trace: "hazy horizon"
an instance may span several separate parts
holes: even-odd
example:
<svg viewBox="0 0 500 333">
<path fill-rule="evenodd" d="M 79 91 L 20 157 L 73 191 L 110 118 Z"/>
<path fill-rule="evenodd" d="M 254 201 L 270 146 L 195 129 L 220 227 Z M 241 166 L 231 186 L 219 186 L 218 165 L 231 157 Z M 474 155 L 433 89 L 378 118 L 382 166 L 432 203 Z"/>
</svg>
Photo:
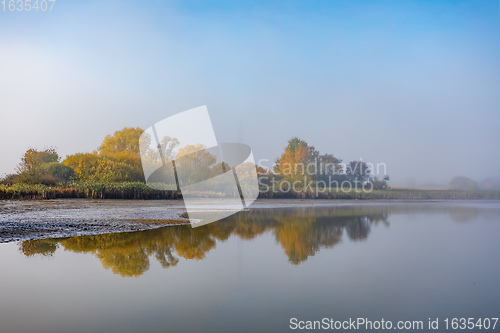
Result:
<svg viewBox="0 0 500 333">
<path fill-rule="evenodd" d="M 500 60 L 500 18 L 499 1 L 482 1 L 379 1 L 367 3 L 359 1 L 215 2 L 192 3 L 178 1 L 145 3 L 130 1 L 55 2 L 51 12 L 0 12 L 0 107 L 2 118 L 0 175 L 12 173 L 27 148 L 56 147 L 60 156 L 96 150 L 106 135 L 126 127 L 146 128 L 170 115 L 206 104 L 219 142 L 241 142 L 251 146 L 256 160 L 267 159 L 271 162 L 280 156 L 289 139 L 296 136 L 315 146 L 321 153 L 330 153 L 346 162 L 354 160 L 385 164 L 393 186 L 436 184 L 446 185 L 453 176 L 465 176 L 479 181 L 487 177 L 500 177 L 500 158 L 495 147 L 500 141 Z"/>
</svg>

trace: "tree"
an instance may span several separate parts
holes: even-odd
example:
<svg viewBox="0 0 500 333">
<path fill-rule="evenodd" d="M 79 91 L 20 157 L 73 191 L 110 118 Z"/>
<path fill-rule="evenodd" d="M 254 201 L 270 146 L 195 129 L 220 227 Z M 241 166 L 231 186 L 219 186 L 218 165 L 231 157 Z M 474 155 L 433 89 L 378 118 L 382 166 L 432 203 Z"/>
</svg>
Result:
<svg viewBox="0 0 500 333">
<path fill-rule="evenodd" d="M 500 190 L 500 179 L 492 177 L 490 177 L 483 179 L 479 184 L 480 188 L 483 190 Z"/>
<path fill-rule="evenodd" d="M 126 127 L 121 130 L 117 131 L 112 135 L 107 135 L 98 149 L 99 154 L 104 155 L 110 156 L 116 154 L 122 154 L 135 157 L 140 159 L 139 139 L 141 135 L 144 131 L 140 127 L 132 128 Z"/>
<path fill-rule="evenodd" d="M 288 141 L 288 144 L 281 156 L 276 162 L 274 169 L 275 173 L 282 177 L 284 179 L 290 181 L 299 181 L 310 180 L 313 176 L 308 171 L 308 167 L 312 162 L 313 164 L 320 153 L 313 146 L 309 146 L 306 142 L 296 137 L 295 137 Z"/>
<path fill-rule="evenodd" d="M 99 163 L 99 157 L 97 154 L 81 153 L 76 154 L 67 156 L 65 160 L 61 164 L 71 167 L 74 170 L 76 178 L 80 180 L 92 181 L 95 180 L 94 176 L 97 172 L 98 167 Z"/>
<path fill-rule="evenodd" d="M 184 186 L 195 184 L 202 181 L 211 179 L 214 176 L 222 172 L 222 165 L 218 164 L 215 156 L 201 144 L 196 144 L 194 145 L 188 145 L 182 148 L 177 151 L 175 163 L 179 184 L 179 185 Z"/>
<path fill-rule="evenodd" d="M 107 178 L 113 178 L 117 181 L 140 181 L 144 182 L 140 151 L 140 137 L 144 131 L 140 128 L 125 127 L 121 130 L 117 131 L 112 135 L 107 135 L 98 149 L 98 155 L 109 157 L 109 161 L 106 161 L 107 167 L 112 172 L 113 167 L 120 168 L 117 171 L 123 175 L 122 177 L 116 176 Z"/>
<path fill-rule="evenodd" d="M 59 156 L 54 148 L 49 148 L 40 151 L 32 148 L 26 151 L 21 160 L 21 162 L 17 168 L 18 174 L 15 178 L 15 182 L 32 183 L 40 183 L 48 185 L 54 185 L 60 182 L 67 181 L 73 177 L 74 173 L 70 167 L 59 164 Z"/>
<path fill-rule="evenodd" d="M 456 176 L 451 179 L 448 185 L 449 189 L 456 190 L 476 190 L 478 189 L 478 185 L 476 182 L 469 178 L 461 176 Z"/>
<path fill-rule="evenodd" d="M 59 156 L 54 148 L 48 148 L 44 150 L 40 151 L 36 150 L 37 149 L 29 148 L 25 153 L 21 159 L 21 163 L 19 164 L 18 169 L 20 172 L 29 171 L 39 168 L 42 164 L 47 163 L 56 162 L 59 160 Z"/>
<path fill-rule="evenodd" d="M 53 162 L 49 163 L 46 163 L 41 166 L 41 168 L 44 174 L 54 177 L 63 181 L 68 181 L 72 179 L 75 175 L 75 174 L 74 170 L 70 167 L 66 165 L 64 165 L 58 162 Z"/>
<path fill-rule="evenodd" d="M 69 155 L 63 162 L 63 164 L 72 168 L 75 173 L 75 177 L 79 180 L 94 182 L 101 182 L 106 183 L 111 182 L 134 181 L 143 181 L 143 175 L 141 170 L 123 161 L 118 160 L 112 157 L 103 155 L 99 155 L 96 153 L 78 153 L 80 154 Z"/>
<path fill-rule="evenodd" d="M 110 135 L 106 136 L 98 150 L 92 153 L 80 153 L 68 156 L 62 163 L 70 167 L 74 170 L 76 179 L 92 182 L 110 182 L 139 181 L 144 182 L 144 175 L 142 169 L 139 145 L 139 139 L 144 130 L 137 128 L 125 128 Z"/>
<path fill-rule="evenodd" d="M 352 161 L 347 165 L 346 174 L 348 180 L 352 182 L 359 181 L 360 183 L 364 183 L 371 180 L 371 171 L 367 164 L 365 162 L 361 161 Z"/>
<path fill-rule="evenodd" d="M 331 154 L 323 154 L 318 157 L 317 162 L 317 167 L 315 180 L 324 181 L 328 183 L 333 180 L 337 180 L 338 177 L 341 170 L 341 166 L 340 164 L 342 161 Z"/>
<path fill-rule="evenodd" d="M 371 181 L 373 185 L 373 189 L 376 190 L 385 190 L 389 189 L 388 182 L 390 179 L 390 178 L 388 175 L 384 176 L 382 180 L 381 181 L 378 177 L 374 177 Z"/>
</svg>

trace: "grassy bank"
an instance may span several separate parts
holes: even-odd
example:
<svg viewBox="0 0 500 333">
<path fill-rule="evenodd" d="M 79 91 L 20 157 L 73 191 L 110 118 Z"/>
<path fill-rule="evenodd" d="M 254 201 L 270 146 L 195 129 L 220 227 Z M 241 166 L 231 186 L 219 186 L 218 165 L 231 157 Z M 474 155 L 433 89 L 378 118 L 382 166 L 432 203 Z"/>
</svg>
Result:
<svg viewBox="0 0 500 333">
<path fill-rule="evenodd" d="M 45 199 L 68 198 L 114 199 L 178 199 L 182 197 L 178 191 L 160 191 L 152 189 L 143 183 L 137 182 L 105 183 L 89 183 L 81 182 L 79 183 L 72 183 L 65 186 L 49 186 L 38 184 L 32 185 L 26 184 L 0 185 L 0 199 Z"/>
<path fill-rule="evenodd" d="M 94 183 L 76 182 L 63 186 L 53 186 L 20 184 L 8 185 L 0 185 L 0 199 L 45 199 L 68 198 L 115 199 L 140 199 L 144 200 L 157 199 L 179 199 L 183 196 L 177 191 L 160 191 L 149 188 L 146 184 L 138 182 L 104 183 Z M 345 192 L 339 189 L 330 189 L 330 191 L 308 192 L 303 191 L 299 192 L 261 192 L 259 198 L 292 199 L 333 199 L 388 200 L 393 199 L 426 200 L 438 199 L 447 200 L 473 200 L 486 199 L 493 200 L 500 199 L 500 191 L 472 191 L 438 190 L 400 189 L 378 190 L 367 192 L 353 190 Z"/>
<path fill-rule="evenodd" d="M 306 199 L 343 199 L 347 200 L 351 199 L 366 200 L 389 200 L 394 199 L 417 200 L 496 200 L 500 199 L 500 191 L 468 191 L 446 190 L 430 190 L 408 189 L 400 189 L 374 190 L 370 192 L 358 191 L 352 190 L 345 192 L 339 189 L 331 189 L 330 191 L 316 192 L 289 192 L 285 193 L 277 192 L 273 192 L 261 193 L 259 197 L 264 198 L 287 199 L 287 198 Z"/>
</svg>

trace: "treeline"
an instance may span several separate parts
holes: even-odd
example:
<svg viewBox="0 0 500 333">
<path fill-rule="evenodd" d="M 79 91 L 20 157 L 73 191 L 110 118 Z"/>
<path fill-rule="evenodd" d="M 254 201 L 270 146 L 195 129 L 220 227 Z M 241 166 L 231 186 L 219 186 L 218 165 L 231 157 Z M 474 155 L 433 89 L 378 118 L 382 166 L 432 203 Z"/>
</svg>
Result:
<svg viewBox="0 0 500 333">
<path fill-rule="evenodd" d="M 353 189 L 344 191 L 341 189 L 333 188 L 326 191 L 307 191 L 271 192 L 260 192 L 259 198 L 276 199 L 331 199 L 350 200 L 354 199 L 361 200 L 391 200 L 395 199 L 404 200 L 496 200 L 500 199 L 500 191 L 489 191 L 481 190 L 473 191 L 451 190 L 430 190 L 408 189 L 398 189 L 376 190 L 368 192 L 360 190 L 357 191 Z"/>
<path fill-rule="evenodd" d="M 0 199 L 45 199 L 68 198 L 117 199 L 181 199 L 183 194 L 176 190 L 160 190 L 165 187 L 147 185 L 144 178 L 139 145 L 139 139 L 144 130 L 138 128 L 125 128 L 105 137 L 101 145 L 91 153 L 79 153 L 67 156 L 63 161 L 53 147 L 42 150 L 30 149 L 25 152 L 14 174 L 8 175 L 0 180 Z M 306 142 L 298 138 L 291 138 L 280 157 L 276 160 L 271 169 L 257 168 L 259 182 L 260 198 L 333 199 L 500 199 L 500 191 L 482 191 L 473 186 L 463 188 L 464 179 L 455 180 L 454 190 L 418 190 L 390 189 L 388 185 L 389 178 L 384 172 L 383 177 L 375 174 L 373 165 L 360 161 L 343 162 L 332 154 L 322 154 Z M 204 158 L 205 164 L 215 163 L 210 159 Z M 186 160 L 192 165 L 204 164 Z"/>
<path fill-rule="evenodd" d="M 143 200 L 166 199 L 182 199 L 182 194 L 177 191 L 164 191 L 152 189 L 144 183 L 136 182 L 102 183 L 75 182 L 62 186 L 49 186 L 41 184 L 26 184 L 0 185 L 0 199 L 47 199 L 70 198 L 109 199 L 138 199 Z M 325 192 L 303 191 L 275 192 L 269 191 L 260 193 L 258 198 L 265 199 L 322 199 L 359 200 L 382 200 L 386 199 L 415 200 L 500 200 L 500 191 L 481 191 L 435 190 L 400 189 L 378 190 L 368 192 L 352 190 L 348 191 L 333 188 Z"/>
<path fill-rule="evenodd" d="M 143 131 L 139 128 L 126 128 L 106 137 L 96 151 L 89 153 L 79 153 L 67 156 L 61 163 L 59 155 L 53 147 L 42 150 L 28 149 L 22 157 L 15 174 L 7 175 L 0 183 L 5 185 L 22 184 L 42 184 L 42 185 L 63 187 L 69 183 L 80 182 L 101 183 L 136 182 L 144 183 L 144 177 L 141 164 L 139 145 L 139 138 Z"/>
<path fill-rule="evenodd" d="M 383 163 L 383 174 L 379 174 L 373 164 L 359 161 L 344 162 L 334 155 L 327 153 L 321 153 L 313 146 L 295 136 L 288 143 L 280 157 L 276 160 L 271 170 L 257 169 L 259 174 L 261 188 L 269 189 L 281 192 L 309 192 L 318 193 L 317 189 L 323 189 L 324 195 L 331 196 L 330 192 L 324 189 L 341 189 L 362 188 L 369 191 L 376 190 L 389 190 L 388 182 L 390 178 L 387 174 Z"/>
<path fill-rule="evenodd" d="M 4 177 L 0 182 L 0 199 L 44 199 L 67 198 L 120 199 L 177 199 L 181 195 L 176 191 L 160 191 L 152 189 L 145 184 L 141 163 L 139 147 L 139 138 L 143 131 L 139 128 L 126 128 L 111 135 L 106 136 L 101 145 L 91 153 L 79 153 L 67 156 L 63 161 L 53 147 L 42 150 L 28 149 L 22 157 L 15 173 Z"/>
</svg>

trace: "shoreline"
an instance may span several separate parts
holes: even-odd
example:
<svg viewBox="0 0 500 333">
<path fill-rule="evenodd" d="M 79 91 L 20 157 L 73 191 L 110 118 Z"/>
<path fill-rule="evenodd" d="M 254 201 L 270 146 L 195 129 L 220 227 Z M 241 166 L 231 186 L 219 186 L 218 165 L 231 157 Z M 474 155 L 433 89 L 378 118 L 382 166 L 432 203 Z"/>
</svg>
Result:
<svg viewBox="0 0 500 333">
<path fill-rule="evenodd" d="M 52 238 L 62 238 L 78 236 L 141 231 L 154 229 L 168 226 L 189 225 L 189 220 L 185 214 L 185 208 L 181 200 L 108 200 L 86 199 L 56 199 L 52 200 L 0 200 L 0 243 L 7 243 L 25 240 Z M 387 206 L 424 205 L 428 206 L 457 205 L 463 206 L 480 204 L 486 207 L 491 204 L 497 208 L 499 200 L 409 200 L 405 199 L 373 200 L 283 199 L 258 199 L 250 207 L 243 210 L 243 214 L 254 209 L 280 209 L 295 208 L 312 209 L 322 207 L 329 207 L 341 209 L 378 207 Z"/>
<path fill-rule="evenodd" d="M 0 200 L 0 243 L 47 238 L 58 238 L 109 233 L 133 232 L 153 229 L 172 225 L 189 224 L 189 220 L 181 216 L 185 209 L 179 205 L 151 205 L 152 201 L 124 200 L 111 200 L 107 201 L 88 199 L 56 199 L 52 200 Z"/>
<path fill-rule="evenodd" d="M 76 183 L 63 187 L 54 187 L 42 185 L 28 185 L 24 184 L 8 185 L 0 185 L 0 201 L 7 200 L 39 200 L 62 199 L 93 199 L 140 200 L 182 200 L 182 193 L 178 191 L 163 191 L 151 189 L 145 183 L 131 182 L 121 183 Z M 301 190 L 284 192 L 278 191 L 261 191 L 258 199 L 314 199 L 343 200 L 402 200 L 406 199 L 413 200 L 427 200 L 431 199 L 450 200 L 490 200 L 495 199 L 500 201 L 500 190 L 465 190 L 433 189 L 391 188 L 383 190 L 373 190 L 368 192 L 352 189 L 347 191 L 337 188 L 318 188 L 311 190 Z"/>
</svg>

